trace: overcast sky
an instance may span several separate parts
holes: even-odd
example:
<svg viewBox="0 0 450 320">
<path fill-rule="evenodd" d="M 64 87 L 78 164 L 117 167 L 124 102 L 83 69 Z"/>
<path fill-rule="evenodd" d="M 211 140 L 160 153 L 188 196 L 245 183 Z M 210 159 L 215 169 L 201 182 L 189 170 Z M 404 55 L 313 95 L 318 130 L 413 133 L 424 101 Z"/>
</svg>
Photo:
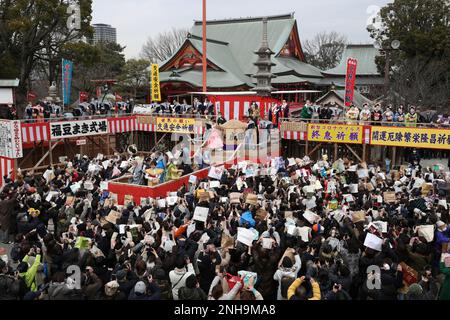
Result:
<svg viewBox="0 0 450 320">
<path fill-rule="evenodd" d="M 371 6 L 381 7 L 392 1 L 387 0 L 236 0 L 207 0 L 207 11 L 208 19 L 219 19 L 283 14 L 294 12 L 298 23 L 299 33 L 302 42 L 313 37 L 321 31 L 336 31 L 346 35 L 351 43 L 372 43 L 371 39 L 366 30 L 366 23 L 370 16 L 367 9 Z M 125 51 L 127 59 L 139 56 L 143 44 L 149 36 L 153 36 L 172 27 L 190 27 L 194 20 L 200 20 L 202 12 L 201 0 L 93 0 L 93 23 L 103 23 L 110 24 L 117 28 L 118 42 L 126 47 Z"/>
</svg>

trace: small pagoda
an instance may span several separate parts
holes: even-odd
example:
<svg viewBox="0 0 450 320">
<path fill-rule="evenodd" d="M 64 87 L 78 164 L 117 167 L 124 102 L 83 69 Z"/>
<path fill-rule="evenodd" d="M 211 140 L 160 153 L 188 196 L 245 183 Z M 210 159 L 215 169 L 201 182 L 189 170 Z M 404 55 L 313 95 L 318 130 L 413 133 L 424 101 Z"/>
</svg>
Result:
<svg viewBox="0 0 450 320">
<path fill-rule="evenodd" d="M 268 22 L 267 18 L 263 18 L 263 35 L 262 42 L 261 46 L 259 50 L 254 53 L 258 55 L 258 60 L 254 64 L 258 69 L 257 73 L 253 77 L 257 79 L 257 86 L 251 90 L 256 91 L 258 96 L 266 97 L 271 96 L 271 93 L 274 89 L 271 84 L 271 80 L 277 76 L 272 74 L 271 69 L 275 64 L 271 60 L 271 56 L 275 54 L 269 47 L 268 40 L 268 35 L 267 26 Z"/>
</svg>

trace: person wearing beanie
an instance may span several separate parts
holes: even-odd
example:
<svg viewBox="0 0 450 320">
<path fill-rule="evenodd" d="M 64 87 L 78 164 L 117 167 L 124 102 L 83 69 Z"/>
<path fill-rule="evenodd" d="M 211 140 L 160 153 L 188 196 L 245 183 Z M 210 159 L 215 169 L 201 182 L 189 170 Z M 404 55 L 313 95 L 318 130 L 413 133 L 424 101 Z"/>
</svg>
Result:
<svg viewBox="0 0 450 320">
<path fill-rule="evenodd" d="M 207 296 L 205 292 L 201 289 L 195 275 L 189 275 L 186 280 L 185 287 L 180 288 L 179 293 L 179 299 L 182 300 L 206 300 Z"/>
<path fill-rule="evenodd" d="M 423 288 L 417 283 L 413 283 L 408 289 L 408 291 L 406 295 L 406 300 L 424 300 L 423 292 Z"/>
<path fill-rule="evenodd" d="M 159 300 L 160 298 L 160 290 L 158 286 L 153 283 L 153 280 L 150 275 L 148 278 L 148 285 L 143 281 L 138 281 L 135 285 L 133 289 L 128 298 L 128 300 Z"/>
<path fill-rule="evenodd" d="M 292 282 L 296 279 L 298 271 L 301 269 L 301 260 L 299 255 L 295 249 L 290 248 L 286 250 L 285 254 L 283 256 L 280 260 L 278 270 L 274 273 L 273 279 L 278 282 L 277 300 L 287 300 L 287 289 Z M 295 262 L 292 261 L 288 254 L 294 255 Z"/>
</svg>

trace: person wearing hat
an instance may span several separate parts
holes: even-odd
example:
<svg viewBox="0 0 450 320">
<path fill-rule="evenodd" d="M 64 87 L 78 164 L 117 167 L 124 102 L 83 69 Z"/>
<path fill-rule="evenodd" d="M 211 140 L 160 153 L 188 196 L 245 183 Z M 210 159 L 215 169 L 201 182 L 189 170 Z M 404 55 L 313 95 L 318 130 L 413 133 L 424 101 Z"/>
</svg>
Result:
<svg viewBox="0 0 450 320">
<path fill-rule="evenodd" d="M 150 275 L 148 278 L 148 284 L 147 284 L 143 281 L 138 281 L 135 285 L 128 298 L 128 300 L 159 300 L 160 298 L 160 287 L 153 283 L 153 279 Z"/>
<path fill-rule="evenodd" d="M 438 252 L 442 252 L 442 246 L 445 244 L 450 243 L 450 226 L 447 226 L 447 224 L 440 220 L 436 222 L 435 240 L 436 248 Z"/>
</svg>

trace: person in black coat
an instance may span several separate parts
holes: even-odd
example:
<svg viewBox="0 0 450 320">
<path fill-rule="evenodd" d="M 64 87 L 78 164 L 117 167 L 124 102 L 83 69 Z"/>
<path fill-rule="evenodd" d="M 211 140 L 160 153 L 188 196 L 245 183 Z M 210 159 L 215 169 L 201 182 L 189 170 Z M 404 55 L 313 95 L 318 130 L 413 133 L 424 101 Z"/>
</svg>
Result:
<svg viewBox="0 0 450 320">
<path fill-rule="evenodd" d="M 221 264 L 221 258 L 220 254 L 216 250 L 215 245 L 210 240 L 207 245 L 205 250 L 199 254 L 198 259 L 198 266 L 200 273 L 200 287 L 204 292 L 208 292 L 211 284 L 216 274 L 216 266 Z"/>
</svg>

